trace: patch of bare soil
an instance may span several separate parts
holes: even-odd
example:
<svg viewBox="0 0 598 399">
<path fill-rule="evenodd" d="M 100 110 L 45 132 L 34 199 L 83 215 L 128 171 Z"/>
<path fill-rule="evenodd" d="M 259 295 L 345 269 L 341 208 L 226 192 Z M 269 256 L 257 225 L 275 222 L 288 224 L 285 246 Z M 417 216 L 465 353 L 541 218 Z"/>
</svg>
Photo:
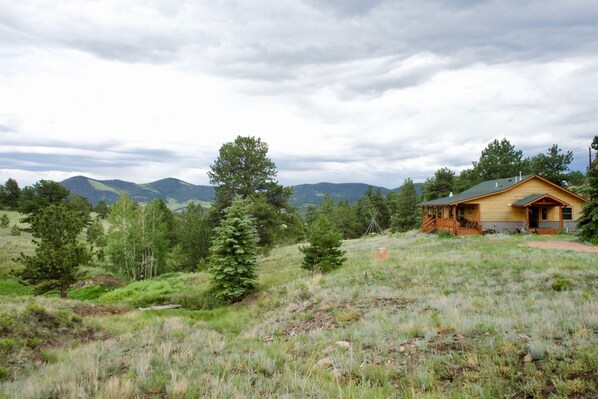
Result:
<svg viewBox="0 0 598 399">
<path fill-rule="evenodd" d="M 114 315 L 126 313 L 132 309 L 126 307 L 109 305 L 83 304 L 78 304 L 72 308 L 74 313 L 80 316 L 86 316 L 97 317 Z"/>
<path fill-rule="evenodd" d="M 594 246 L 591 246 L 573 242 L 561 240 L 556 241 L 531 241 L 527 243 L 527 245 L 535 248 L 546 249 L 573 250 L 574 251 L 592 253 L 598 253 L 598 247 Z"/>
<path fill-rule="evenodd" d="M 393 310 L 404 309 L 411 302 L 407 299 L 403 298 L 393 298 L 376 297 L 365 300 L 357 301 L 335 302 L 325 304 L 318 307 L 317 304 L 313 304 L 302 310 L 303 315 L 299 319 L 288 324 L 283 330 L 289 338 L 302 333 L 319 330 L 326 330 L 360 320 L 364 314 L 373 309 L 378 309 L 381 307 L 389 307 Z"/>
</svg>

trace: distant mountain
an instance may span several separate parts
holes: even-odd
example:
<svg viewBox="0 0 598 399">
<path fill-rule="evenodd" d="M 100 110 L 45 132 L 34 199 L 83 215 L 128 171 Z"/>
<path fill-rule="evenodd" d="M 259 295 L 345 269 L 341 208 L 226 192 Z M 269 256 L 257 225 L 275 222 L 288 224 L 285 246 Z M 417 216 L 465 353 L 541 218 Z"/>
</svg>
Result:
<svg viewBox="0 0 598 399">
<path fill-rule="evenodd" d="M 140 184 L 119 180 L 97 180 L 82 176 L 77 176 L 61 181 L 62 185 L 69 189 L 72 194 L 78 194 L 87 198 L 94 206 L 102 200 L 109 204 L 116 202 L 122 193 L 126 193 L 134 200 L 138 202 L 149 202 L 156 198 L 162 199 L 171 209 L 175 210 L 183 208 L 190 202 L 209 203 L 213 201 L 215 187 L 203 185 L 194 185 L 175 178 L 168 178 L 145 184 Z M 370 186 L 362 183 L 318 183 L 316 184 L 304 184 L 293 186 L 294 193 L 290 201 L 291 204 L 302 208 L 309 204 L 319 205 L 326 194 L 330 194 L 335 201 L 347 201 L 352 204 L 358 201 Z M 371 186 L 374 193 L 379 188 L 382 194 L 386 195 L 391 191 L 400 191 L 400 187 L 392 190 L 383 187 Z M 419 195 L 421 191 L 421 183 L 416 183 L 416 189 Z"/>
<path fill-rule="evenodd" d="M 292 205 L 301 206 L 310 204 L 319 205 L 322 201 L 323 197 L 328 194 L 336 201 L 347 201 L 352 204 L 358 201 L 365 193 L 370 185 L 359 183 L 325 183 L 293 185 L 294 193 L 290 201 Z M 383 187 L 371 186 L 374 193 L 379 187 L 384 196 L 392 190 Z"/>
<path fill-rule="evenodd" d="M 214 188 L 211 186 L 195 185 L 173 178 L 167 178 L 155 182 L 144 184 L 139 184 L 118 180 L 97 180 L 82 176 L 77 176 L 65 180 L 60 183 L 64 186 L 69 189 L 72 194 L 78 194 L 87 198 L 94 206 L 102 200 L 109 204 L 116 202 L 121 194 L 126 193 L 135 201 L 140 202 L 149 202 L 154 199 L 158 198 L 163 200 L 170 208 L 174 210 L 185 207 L 190 201 L 197 202 L 208 203 L 212 201 L 214 194 Z"/>
</svg>

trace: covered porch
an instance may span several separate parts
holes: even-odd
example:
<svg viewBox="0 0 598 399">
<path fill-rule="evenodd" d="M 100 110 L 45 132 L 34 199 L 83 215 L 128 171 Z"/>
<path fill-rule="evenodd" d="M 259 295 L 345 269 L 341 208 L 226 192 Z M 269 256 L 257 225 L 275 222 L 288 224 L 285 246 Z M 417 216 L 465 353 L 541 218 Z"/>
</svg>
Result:
<svg viewBox="0 0 598 399">
<path fill-rule="evenodd" d="M 523 209 L 525 220 L 525 224 L 528 231 L 540 234 L 555 234 L 563 229 L 563 208 L 571 205 L 548 194 L 532 194 L 519 200 L 510 206 Z"/>
<path fill-rule="evenodd" d="M 479 204 L 472 204 L 429 205 L 422 205 L 422 219 L 421 232 L 428 233 L 442 231 L 448 231 L 452 234 L 461 236 L 468 235 L 478 235 L 482 234 L 482 225 L 480 221 L 480 209 Z"/>
</svg>

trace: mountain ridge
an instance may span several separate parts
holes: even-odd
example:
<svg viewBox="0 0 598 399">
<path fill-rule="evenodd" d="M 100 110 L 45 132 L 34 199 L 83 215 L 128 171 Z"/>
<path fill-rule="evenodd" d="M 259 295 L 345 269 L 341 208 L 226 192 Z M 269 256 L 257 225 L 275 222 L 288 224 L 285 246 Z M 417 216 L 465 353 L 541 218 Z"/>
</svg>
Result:
<svg viewBox="0 0 598 399">
<path fill-rule="evenodd" d="M 190 202 L 209 203 L 213 201 L 215 187 L 207 185 L 195 185 L 176 178 L 168 177 L 152 182 L 139 184 L 118 179 L 104 180 L 99 180 L 83 176 L 75 176 L 64 180 L 60 184 L 69 189 L 71 193 L 80 195 L 88 199 L 94 206 L 101 201 L 111 204 L 117 201 L 120 195 L 126 193 L 134 200 L 138 202 L 149 202 L 154 199 L 161 199 L 173 210 L 183 208 Z M 358 201 L 370 186 L 374 192 L 379 189 L 384 196 L 392 191 L 399 192 L 401 188 L 389 189 L 384 187 L 371 185 L 364 183 L 336 183 L 323 182 L 312 184 L 302 184 L 291 186 L 294 191 L 290 203 L 301 208 L 310 204 L 319 205 L 327 193 L 336 201 L 347 201 L 352 204 Z M 422 183 L 416 183 L 416 189 L 420 193 Z"/>
</svg>

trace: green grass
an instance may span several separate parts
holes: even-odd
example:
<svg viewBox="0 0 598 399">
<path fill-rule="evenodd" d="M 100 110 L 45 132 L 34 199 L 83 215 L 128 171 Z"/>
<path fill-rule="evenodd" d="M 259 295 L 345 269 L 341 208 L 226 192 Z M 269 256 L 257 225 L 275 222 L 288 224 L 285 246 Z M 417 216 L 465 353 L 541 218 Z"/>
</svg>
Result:
<svg viewBox="0 0 598 399">
<path fill-rule="evenodd" d="M 22 266 L 14 260 L 22 252 L 26 254 L 31 254 L 34 249 L 32 242 L 32 237 L 30 233 L 22 230 L 30 227 L 28 225 L 20 223 L 20 219 L 21 215 L 17 212 L 11 211 L 0 211 L 0 214 L 5 214 L 9 217 L 10 223 L 9 227 L 5 228 L 0 228 L 0 279 L 5 278 L 14 270 L 17 271 L 22 269 Z M 13 225 L 16 225 L 22 229 L 21 234 L 17 236 L 11 235 L 10 230 Z"/>
<path fill-rule="evenodd" d="M 141 307 L 166 303 L 171 301 L 171 295 L 183 291 L 188 285 L 186 280 L 193 279 L 193 275 L 184 275 L 180 273 L 169 273 L 150 280 L 139 281 L 131 283 L 123 287 L 111 290 L 101 295 L 97 298 L 98 302 L 103 304 L 120 303 L 126 303 L 137 307 Z"/>
<path fill-rule="evenodd" d="M 0 295 L 8 295 L 21 296 L 32 295 L 34 287 L 21 284 L 17 279 L 13 278 L 4 278 L 0 280 Z"/>
<path fill-rule="evenodd" d="M 74 397 L 123 398 L 148 397 L 191 398 L 283 397 L 352 398 L 503 398 L 590 398 L 598 394 L 598 273 L 595 254 L 530 248 L 525 243 L 532 240 L 576 239 L 572 236 L 545 237 L 500 235 L 442 239 L 435 236 L 410 233 L 345 241 L 348 263 L 329 275 L 312 274 L 300 268 L 301 255 L 296 246 L 278 248 L 259 260 L 259 291 L 238 304 L 201 311 L 210 279 L 206 273 L 175 273 L 104 292 L 93 286 L 72 290 L 73 296 L 84 300 L 90 314 L 81 321 L 90 328 L 108 330 L 106 334 L 83 344 L 76 340 L 63 347 L 51 346 L 36 358 L 39 362 L 25 363 L 0 383 L 0 398 Z M 130 311 L 110 316 L 100 312 L 104 307 L 122 303 L 135 307 L 172 302 L 184 304 L 184 308 L 158 311 Z M 40 298 L 35 301 L 50 309 L 62 303 L 67 310 L 83 305 L 83 301 Z M 373 259 L 376 247 L 388 247 L 391 258 L 380 263 Z M 3 305 L 16 306 L 16 298 L 0 297 Z"/>
</svg>

